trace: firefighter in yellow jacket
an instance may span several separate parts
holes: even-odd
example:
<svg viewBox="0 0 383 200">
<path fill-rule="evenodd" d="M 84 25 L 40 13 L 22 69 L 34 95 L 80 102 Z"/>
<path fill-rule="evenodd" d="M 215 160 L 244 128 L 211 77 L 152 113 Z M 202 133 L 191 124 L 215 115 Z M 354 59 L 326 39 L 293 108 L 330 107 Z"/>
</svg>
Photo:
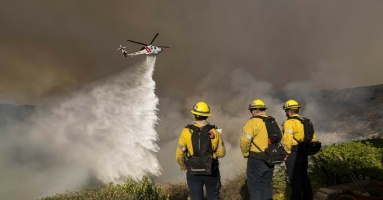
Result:
<svg viewBox="0 0 383 200">
<path fill-rule="evenodd" d="M 221 186 L 218 159 L 224 157 L 226 153 L 222 137 L 217 127 L 210 125 L 207 119 L 211 115 L 209 106 L 204 102 L 197 102 L 191 111 L 195 117 L 194 123 L 185 127 L 182 131 L 179 140 L 178 146 L 176 150 L 176 160 L 180 167 L 180 169 L 186 172 L 186 177 L 192 200 L 203 200 L 203 187 L 206 186 L 207 196 L 208 200 L 214 200 L 219 199 L 219 193 Z M 203 174 L 199 174 L 198 171 L 206 171 L 206 169 L 197 169 L 190 167 L 191 160 L 201 155 L 199 154 L 206 154 L 204 156 L 212 159 L 211 169 L 211 173 Z M 203 130 L 207 130 L 203 133 L 207 135 L 205 139 L 201 138 L 198 142 L 209 146 L 209 151 L 204 153 L 197 145 L 194 138 L 197 136 L 196 132 L 200 131 L 199 134 L 202 134 Z M 189 160 L 186 163 L 185 160 Z M 204 167 L 209 165 L 203 165 Z"/>
<path fill-rule="evenodd" d="M 266 111 L 267 107 L 263 101 L 259 99 L 255 99 L 249 106 L 249 110 L 252 116 L 244 125 L 240 139 L 240 148 L 243 155 L 247 160 L 247 170 L 246 168 L 248 190 L 250 194 L 252 200 L 272 200 L 272 178 L 274 169 L 274 165 L 268 166 L 264 161 L 264 151 L 268 146 L 268 134 L 267 129 L 265 123 L 261 118 L 257 118 L 256 116 L 267 117 Z"/>
<path fill-rule="evenodd" d="M 310 180 L 308 174 L 307 167 L 308 169 L 308 155 L 304 152 L 303 148 L 304 140 L 304 127 L 302 123 L 294 117 L 302 118 L 299 114 L 300 105 L 297 101 L 293 100 L 287 100 L 284 105 L 283 108 L 286 114 L 287 120 L 285 120 L 283 127 L 284 132 L 282 140 L 284 147 L 288 154 L 287 158 L 285 162 L 287 170 L 288 180 L 291 187 L 292 193 L 290 199 L 293 200 L 308 200 L 313 199 L 313 194 Z M 316 141 L 316 134 L 314 133 L 312 141 Z"/>
</svg>

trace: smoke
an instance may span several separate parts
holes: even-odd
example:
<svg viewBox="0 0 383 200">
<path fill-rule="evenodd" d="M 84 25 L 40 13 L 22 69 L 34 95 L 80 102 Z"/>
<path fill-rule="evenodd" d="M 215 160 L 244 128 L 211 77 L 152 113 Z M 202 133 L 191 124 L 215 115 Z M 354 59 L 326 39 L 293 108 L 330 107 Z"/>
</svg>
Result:
<svg viewBox="0 0 383 200">
<path fill-rule="evenodd" d="M 253 76 L 243 69 L 237 68 L 229 72 L 211 74 L 195 81 L 200 91 L 198 94 L 192 94 L 187 98 L 182 101 L 166 98 L 160 98 L 159 113 L 160 122 L 156 129 L 160 136 L 160 144 L 159 160 L 163 169 L 163 175 L 156 178 L 158 182 L 175 181 L 184 180 L 185 173 L 180 170 L 175 161 L 175 150 L 178 144 L 179 135 L 184 127 L 188 124 L 193 122 L 195 116 L 190 113 L 191 108 L 197 101 L 206 101 L 210 107 L 212 114 L 208 119 L 210 123 L 222 128 L 222 137 L 224 141 L 227 152 L 226 156 L 220 160 L 220 168 L 222 175 L 222 180 L 230 178 L 246 169 L 246 161 L 242 156 L 239 146 L 239 141 L 243 125 L 252 116 L 248 110 L 248 106 L 254 99 L 259 98 L 265 101 L 269 108 L 266 113 L 275 117 L 280 124 L 284 121 L 284 113 L 280 107 L 274 105 L 282 105 L 282 100 L 278 98 L 275 90 L 271 84 L 259 77 Z M 209 84 L 212 79 L 222 80 L 219 85 L 213 85 Z"/>
<path fill-rule="evenodd" d="M 158 99 L 154 93 L 155 83 L 152 78 L 156 58 L 148 56 L 146 61 L 130 67 L 118 74 L 90 84 L 70 96 L 44 106 L 37 107 L 35 112 L 23 122 L 14 123 L 5 127 L 5 132 L 0 135 L 1 139 L 0 170 L 2 174 L 0 193 L 0 199 L 30 199 L 67 190 L 74 190 L 96 182 L 106 183 L 123 181 L 128 177 L 138 181 L 143 175 L 161 175 L 161 169 L 155 154 L 160 150 L 157 144 L 158 136 L 154 128 L 157 123 L 157 111 Z"/>
<path fill-rule="evenodd" d="M 190 112 L 193 105 L 199 101 L 206 101 L 209 105 L 213 115 L 207 119 L 210 123 L 218 126 L 223 129 L 222 137 L 228 154 L 220 160 L 221 177 L 223 181 L 236 175 L 246 170 L 246 161 L 242 156 L 239 146 L 239 142 L 243 125 L 251 116 L 247 106 L 255 99 L 262 99 L 268 107 L 267 114 L 275 117 L 277 122 L 282 125 L 286 117 L 282 107 L 285 101 L 289 99 L 296 99 L 302 106 L 300 114 L 310 119 L 314 124 L 317 135 L 317 139 L 325 145 L 342 142 L 361 137 L 365 138 L 372 133 L 383 134 L 376 128 L 383 125 L 379 119 L 383 116 L 383 112 L 376 112 L 383 106 L 379 99 L 370 102 L 370 99 L 379 98 L 379 85 L 375 91 L 367 87 L 366 89 L 360 88 L 325 91 L 319 90 L 309 81 L 298 81 L 289 83 L 281 90 L 277 90 L 275 86 L 260 76 L 251 75 L 246 69 L 236 68 L 235 70 L 211 74 L 196 79 L 195 83 L 200 93 L 191 93 L 189 97 L 181 101 L 168 98 L 160 98 L 159 113 L 160 122 L 156 129 L 160 136 L 160 144 L 159 160 L 163 169 L 163 175 L 157 178 L 157 182 L 178 181 L 185 181 L 185 174 L 179 168 L 175 161 L 175 150 L 178 144 L 178 139 L 183 127 L 193 122 L 193 116 Z M 368 113 L 375 113 L 368 119 L 364 119 Z M 211 80 L 220 80 L 218 84 L 214 84 Z M 377 117 L 374 121 L 371 117 Z M 376 111 L 371 110 L 376 107 Z"/>
<path fill-rule="evenodd" d="M 368 3 L 353 0 L 329 1 L 255 1 L 241 2 L 223 1 L 217 2 L 131 1 L 119 1 L 111 4 L 101 1 L 46 1 L 39 2 L 6 0 L 0 8 L 0 21 L 2 25 L 0 52 L 0 101 L 20 104 L 41 104 L 45 98 L 59 95 L 60 102 L 39 109 L 27 122 L 9 127 L 1 142 L 5 152 L 14 154 L 1 154 L 1 160 L 11 161 L 21 157 L 14 165 L 6 164 L 9 180 L 22 174 L 26 177 L 36 174 L 34 179 L 25 179 L 24 184 L 47 186 L 45 191 L 50 191 L 52 186 L 68 184 L 68 189 L 78 187 L 68 179 L 78 180 L 81 175 L 83 182 L 95 174 L 110 181 L 122 174 L 120 166 L 103 169 L 101 174 L 94 165 L 94 158 L 107 157 L 109 151 L 120 147 L 125 140 L 99 137 L 99 134 L 73 134 L 77 131 L 83 133 L 105 130 L 109 134 L 109 127 L 121 127 L 129 123 L 139 123 L 141 128 L 155 119 L 135 115 L 142 112 L 142 108 L 151 105 L 140 100 L 139 84 L 146 86 L 134 74 L 141 73 L 139 65 L 135 65 L 116 77 L 125 75 L 126 86 L 118 90 L 107 90 L 103 100 L 124 96 L 124 91 L 130 91 L 124 102 L 105 104 L 105 108 L 97 107 L 99 87 L 114 79 L 110 77 L 91 85 L 69 98 L 60 99 L 87 83 L 114 74 L 121 69 L 120 58 L 115 49 L 127 39 L 148 43 L 155 33 L 160 33 L 154 44 L 172 47 L 160 56 L 161 60 L 153 78 L 156 82 L 156 93 L 159 98 L 158 124 L 156 130 L 159 138 L 140 130 L 125 126 L 129 133 L 140 138 L 135 144 L 132 137 L 123 138 L 131 141 L 128 146 L 152 145 L 153 149 L 142 148 L 141 154 L 131 155 L 126 162 L 134 163 L 137 159 L 134 155 L 147 155 L 144 151 L 155 152 L 158 146 L 162 149 L 156 154 L 163 171 L 158 181 L 184 180 L 184 174 L 179 169 L 175 161 L 175 151 L 182 128 L 193 120 L 190 109 L 198 101 L 205 101 L 210 105 L 213 115 L 208 121 L 222 128 L 227 154 L 221 161 L 222 179 L 229 178 L 245 167 L 238 146 L 242 126 L 250 116 L 246 106 L 257 97 L 264 100 L 268 107 L 267 113 L 275 117 L 281 125 L 285 118 L 281 105 L 288 99 L 295 99 L 303 104 L 302 113 L 314 122 L 319 138 L 327 142 L 346 140 L 363 133 L 345 129 L 341 132 L 355 132 L 349 138 L 334 130 L 361 122 L 354 118 L 345 121 L 358 112 L 347 112 L 347 105 L 357 106 L 364 102 L 363 96 L 368 97 L 368 92 L 352 96 L 353 102 L 343 102 L 341 94 L 337 101 L 331 101 L 317 90 L 343 88 L 380 84 L 383 59 L 380 55 L 383 49 L 381 20 L 383 16 L 382 1 L 373 0 Z M 64 166 L 62 170 L 68 174 L 61 184 L 42 178 L 46 176 L 26 167 L 24 175 L 21 163 L 44 165 L 38 169 L 58 163 L 58 167 L 45 170 L 52 178 L 56 168 Z M 72 171 L 65 162 L 73 163 L 72 149 L 82 149 L 90 160 L 78 161 Z M 56 134 L 46 133 L 50 127 L 69 135 L 57 142 Z M 96 148 L 89 143 L 96 137 L 110 144 Z M 60 152 L 65 150 L 69 152 L 58 158 L 39 152 Z M 128 52 L 140 48 L 135 44 L 127 44 Z M 104 109 L 113 116 L 98 118 Z M 7 185 L 2 188 L 17 188 L 19 182 L 12 181 L 13 185 Z M 157 174 L 148 164 L 145 173 Z M 124 103 L 131 105 L 129 111 L 124 110 Z M 144 156 L 137 163 L 152 159 Z M 45 137 L 51 137 L 48 143 L 42 145 L 41 141 L 47 141 Z M 124 112 L 126 116 L 113 120 Z M 101 123 L 90 124 L 98 119 Z M 106 162 L 96 164 L 104 167 Z M 157 169 L 158 163 L 154 163 L 153 168 Z M 81 100 L 87 103 L 73 103 Z M 77 186 L 84 184 L 77 180 Z M 72 110 L 72 114 L 62 114 Z M 123 62 L 135 62 L 130 59 Z M 54 125 L 70 123 L 64 126 Z M 113 146 L 115 140 L 119 145 Z M 378 123 L 375 127 L 383 127 Z"/>
<path fill-rule="evenodd" d="M 168 97 L 180 100 L 199 91 L 194 82 L 198 77 L 225 71 L 229 74 L 235 68 L 242 68 L 252 75 L 262 77 L 280 91 L 289 83 L 303 80 L 320 89 L 344 88 L 380 84 L 383 60 L 380 54 L 383 50 L 381 21 L 383 14 L 380 9 L 383 4 L 381 0 L 372 0 L 367 3 L 355 0 L 323 1 L 258 1 L 234 2 L 227 0 L 219 2 L 189 2 L 157 1 L 153 2 L 121 1 L 110 3 L 99 1 L 77 1 L 73 0 L 32 2 L 24 0 L 11 1 L 3 0 L 3 4 L 0 8 L 0 23 L 2 24 L 0 52 L 0 99 L 4 102 L 28 103 L 39 104 L 43 97 L 67 93 L 86 83 L 114 73 L 122 68 L 115 50 L 119 44 L 126 46 L 129 52 L 139 49 L 139 45 L 125 42 L 129 39 L 148 43 L 157 31 L 159 35 L 154 44 L 172 47 L 161 56 L 160 68 L 156 72 L 154 79 L 158 87 L 156 91 L 159 97 Z M 207 83 L 215 85 L 223 81 L 211 78 Z"/>
</svg>

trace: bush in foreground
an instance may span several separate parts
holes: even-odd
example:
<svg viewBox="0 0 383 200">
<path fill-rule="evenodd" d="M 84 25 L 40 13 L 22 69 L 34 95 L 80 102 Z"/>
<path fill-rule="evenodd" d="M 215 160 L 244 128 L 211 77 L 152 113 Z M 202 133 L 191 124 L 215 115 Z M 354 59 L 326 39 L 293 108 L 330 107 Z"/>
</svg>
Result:
<svg viewBox="0 0 383 200">
<path fill-rule="evenodd" d="M 339 145 L 334 144 L 323 148 L 321 152 L 311 157 L 313 164 L 311 168 L 313 178 L 321 181 L 326 186 L 350 182 L 354 179 L 375 178 L 382 178 L 383 174 L 382 156 L 383 152 L 382 149 L 375 147 L 369 142 L 355 141 L 350 142 L 346 142 Z"/>
<path fill-rule="evenodd" d="M 134 200 L 138 199 L 153 200 L 168 200 L 169 198 L 163 195 L 161 187 L 157 186 L 149 180 L 149 178 L 145 175 L 140 183 L 134 183 L 131 179 L 127 179 L 125 183 L 121 185 L 119 184 L 113 185 L 115 184 L 111 183 L 105 187 L 100 188 L 86 189 L 76 192 L 68 192 L 50 197 L 46 197 L 41 200 L 82 200 L 86 199 L 109 200 Z"/>
</svg>

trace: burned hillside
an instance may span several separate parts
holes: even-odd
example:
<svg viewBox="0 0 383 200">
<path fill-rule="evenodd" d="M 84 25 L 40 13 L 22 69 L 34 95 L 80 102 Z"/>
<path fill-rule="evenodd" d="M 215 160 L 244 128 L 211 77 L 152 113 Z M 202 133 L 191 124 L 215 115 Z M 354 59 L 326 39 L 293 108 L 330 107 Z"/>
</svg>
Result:
<svg viewBox="0 0 383 200">
<path fill-rule="evenodd" d="M 332 132 L 337 136 L 342 137 L 346 140 L 350 140 L 362 138 L 370 138 L 383 137 L 382 127 L 383 129 L 383 85 L 376 85 L 374 86 L 369 86 L 356 88 L 322 91 L 322 96 L 323 108 L 321 112 L 323 111 L 326 117 L 324 117 L 322 122 L 318 123 L 320 130 Z"/>
</svg>

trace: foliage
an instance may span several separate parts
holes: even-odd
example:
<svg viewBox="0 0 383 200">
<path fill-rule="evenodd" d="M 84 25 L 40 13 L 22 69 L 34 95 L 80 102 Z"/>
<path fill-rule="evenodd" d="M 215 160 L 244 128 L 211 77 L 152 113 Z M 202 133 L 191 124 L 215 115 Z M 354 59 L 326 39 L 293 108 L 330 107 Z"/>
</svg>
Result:
<svg viewBox="0 0 383 200">
<path fill-rule="evenodd" d="M 383 139 L 378 138 L 375 138 L 371 139 L 363 140 L 360 142 L 365 143 L 369 143 L 373 146 L 377 148 L 383 149 Z"/>
<path fill-rule="evenodd" d="M 183 200 L 188 199 L 189 195 L 189 189 L 187 185 L 186 181 L 182 181 L 184 182 L 174 183 L 166 183 L 162 184 L 162 188 L 163 194 L 167 196 L 169 199 L 176 200 L 178 199 Z"/>
<path fill-rule="evenodd" d="M 372 146 L 370 142 L 355 141 L 350 142 L 346 142 L 339 145 L 334 145 L 326 146 L 317 154 L 311 157 L 313 164 L 311 169 L 312 173 L 310 174 L 316 174 L 316 177 L 321 176 L 326 185 L 332 185 L 350 182 L 355 178 L 360 179 L 370 177 L 378 178 L 374 176 L 382 177 L 383 174 L 382 157 L 383 150 Z"/>
<path fill-rule="evenodd" d="M 288 198 L 290 195 L 290 189 L 287 185 L 287 178 L 285 166 L 281 165 L 276 165 L 274 171 L 273 179 L 272 183 L 273 193 L 273 199 L 276 200 L 283 200 L 288 199 Z"/>
<path fill-rule="evenodd" d="M 78 192 L 67 192 L 63 194 L 58 194 L 54 196 L 50 197 L 46 197 L 41 200 L 61 200 L 65 199 L 76 200 L 92 199 L 109 200 L 116 200 L 120 199 L 133 200 L 137 199 L 148 200 L 163 200 L 170 199 L 163 195 L 161 187 L 156 186 L 151 182 L 147 176 L 143 176 L 141 183 L 134 183 L 131 179 L 127 179 L 125 183 L 122 185 L 119 184 L 115 185 L 111 183 L 105 187 L 101 188 L 88 189 L 84 189 Z"/>
<path fill-rule="evenodd" d="M 382 164 L 383 156 L 383 139 L 379 140 L 356 141 L 348 142 L 337 145 L 324 146 L 320 152 L 310 157 L 309 168 L 309 173 L 314 193 L 321 187 L 349 182 L 352 182 L 351 175 L 359 179 L 370 177 L 377 179 L 383 179 L 383 168 Z M 179 200 L 190 199 L 189 192 L 186 182 L 176 183 L 167 183 L 157 186 L 150 181 L 148 177 L 144 177 L 140 183 L 135 183 L 129 179 L 122 185 L 116 185 L 110 184 L 105 187 L 99 188 L 84 189 L 78 192 L 68 192 L 50 197 L 43 198 L 43 200 L 54 200 L 69 199 L 74 200 L 81 199 L 126 199 L 161 200 L 166 199 Z M 244 170 L 235 176 L 223 182 L 220 195 L 222 200 L 241 199 L 249 199 L 249 195 L 246 182 L 246 171 Z M 288 199 L 290 192 L 286 182 L 286 175 L 284 166 L 276 165 L 275 167 L 272 186 L 273 190 L 273 199 L 278 200 Z"/>
<path fill-rule="evenodd" d="M 246 171 L 240 171 L 237 175 L 225 180 L 222 185 L 222 187 L 220 191 L 220 196 L 222 200 L 241 199 L 250 199 L 250 196 L 248 192 L 246 181 Z"/>
</svg>

